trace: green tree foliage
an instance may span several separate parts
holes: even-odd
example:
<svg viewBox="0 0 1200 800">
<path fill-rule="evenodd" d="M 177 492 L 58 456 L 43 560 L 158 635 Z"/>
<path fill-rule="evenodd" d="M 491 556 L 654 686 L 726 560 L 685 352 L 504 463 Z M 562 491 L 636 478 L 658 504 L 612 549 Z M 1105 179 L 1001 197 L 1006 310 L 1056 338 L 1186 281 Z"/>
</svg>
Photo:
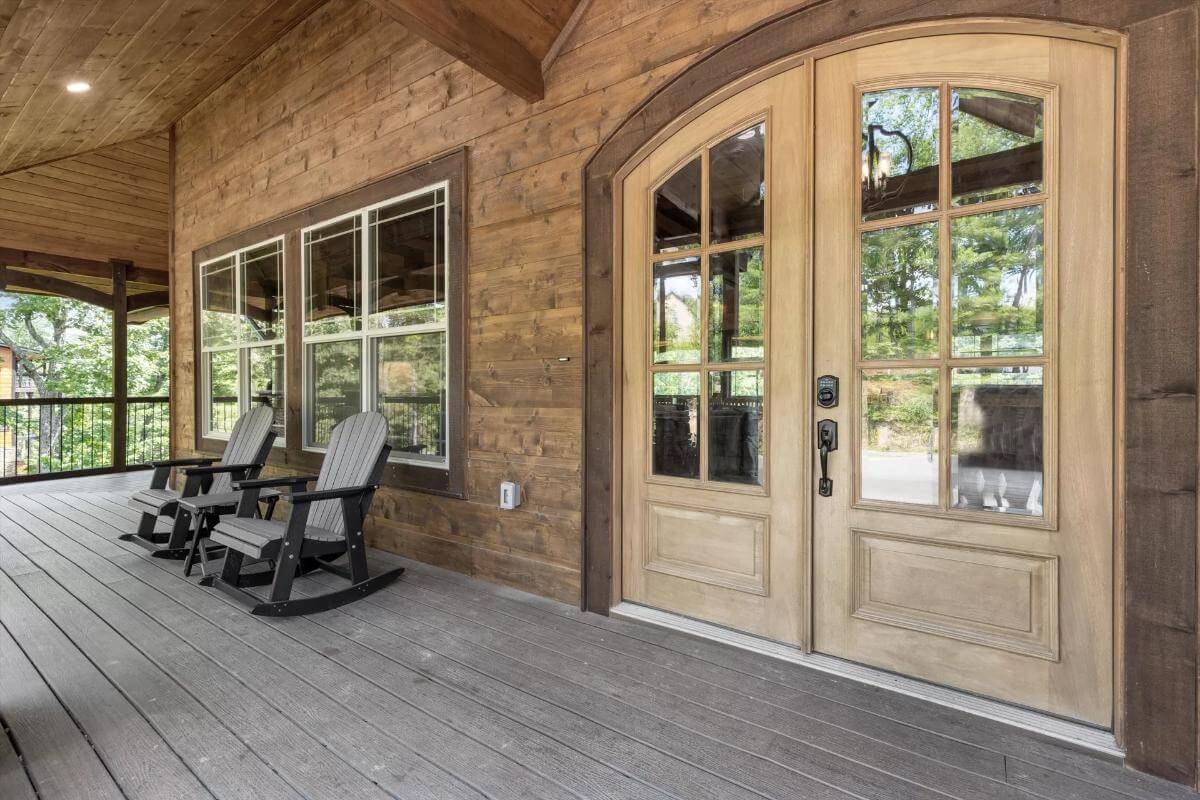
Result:
<svg viewBox="0 0 1200 800">
<path fill-rule="evenodd" d="M 31 381 L 39 398 L 107 397 L 112 395 L 112 317 L 109 311 L 72 299 L 0 292 L 0 344 L 10 346 L 18 358 L 16 378 Z M 0 409 L 0 458 L 10 473 L 16 460 L 28 471 L 58 471 L 111 464 L 112 409 L 110 405 L 71 405 Z M 158 319 L 128 327 L 128 391 L 131 396 L 166 396 L 169 378 L 169 333 L 167 319 Z M 163 457 L 167 454 L 168 417 L 162 405 L 132 404 L 129 413 L 129 450 L 131 458 Z"/>
</svg>

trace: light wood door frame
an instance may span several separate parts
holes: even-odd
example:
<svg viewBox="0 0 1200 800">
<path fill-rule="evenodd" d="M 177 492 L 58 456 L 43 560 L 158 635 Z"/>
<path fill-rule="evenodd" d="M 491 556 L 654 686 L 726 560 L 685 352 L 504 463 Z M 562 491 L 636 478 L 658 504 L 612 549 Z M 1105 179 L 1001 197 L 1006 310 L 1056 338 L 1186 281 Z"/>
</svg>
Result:
<svg viewBox="0 0 1200 800">
<path fill-rule="evenodd" d="M 916 22 L 868 32 L 824 44 L 781 58 L 725 85 L 667 123 L 614 172 L 611 182 L 611 295 L 609 301 L 614 320 L 622 319 L 622 231 L 623 227 L 622 186 L 624 179 L 659 145 L 691 121 L 729 97 L 776 74 L 804 64 L 810 68 L 817 59 L 875 44 L 935 36 L 978 33 L 1004 33 L 1061 38 L 1115 48 L 1119 71 L 1124 70 L 1126 40 L 1121 34 L 1094 27 L 1033 20 L 1001 18 L 975 18 Z M 1121 556 L 1124 540 L 1124 518 L 1122 512 L 1122 484 L 1118 480 L 1114 494 L 1114 547 L 1113 604 L 1114 626 L 1113 670 L 1114 727 L 1120 741 L 1123 706 L 1123 651 L 1119 644 L 1123 639 L 1124 606 L 1122 602 L 1124 581 Z M 1124 397 L 1123 345 L 1124 269 L 1124 208 L 1119 201 L 1116 206 L 1114 262 L 1115 281 L 1114 336 L 1116 346 L 1115 397 Z M 610 534 L 608 607 L 620 603 L 623 572 L 621 538 L 622 499 L 618 490 L 609 495 L 608 521 Z M 611 486 L 622 486 L 622 408 L 621 391 L 611 393 Z M 1124 81 L 1118 80 L 1115 175 L 1118 187 L 1124 184 Z M 610 364 L 613 376 L 622 376 L 622 334 L 620 324 L 611 328 Z M 811 534 L 804 541 L 806 585 L 812 586 Z M 1124 408 L 1118 402 L 1115 413 L 1115 440 L 1123 442 Z M 1117 447 L 1114 457 L 1114 475 L 1123 475 L 1123 448 Z M 811 419 L 801 446 L 812 453 Z M 811 635 L 805 632 L 805 651 L 811 649 Z M 809 357 L 807 374 L 810 385 L 813 374 Z M 809 93 L 810 118 L 815 97 Z M 812 164 L 811 138 L 807 163 Z M 811 632 L 811 612 L 805 616 Z M 589 608 L 586 596 L 582 606 Z"/>
</svg>

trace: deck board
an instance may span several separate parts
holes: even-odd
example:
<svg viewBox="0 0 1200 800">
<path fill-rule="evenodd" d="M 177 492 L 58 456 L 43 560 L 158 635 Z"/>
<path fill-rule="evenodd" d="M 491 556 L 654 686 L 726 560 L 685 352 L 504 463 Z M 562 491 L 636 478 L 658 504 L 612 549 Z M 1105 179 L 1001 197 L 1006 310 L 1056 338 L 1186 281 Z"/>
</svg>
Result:
<svg viewBox="0 0 1200 800">
<path fill-rule="evenodd" d="M 339 610 L 293 619 L 255 618 L 230 598 L 183 578 L 178 562 L 161 561 L 115 537 L 137 523 L 119 495 L 149 479 L 142 473 L 5 487 L 0 494 L 0 644 L 6 668 L 0 708 L 42 797 L 261 797 L 568 798 L 842 800 L 1174 800 L 1198 795 L 1050 739 L 921 700 L 642 623 L 583 614 L 578 609 L 374 551 L 371 568 L 407 566 L 405 577 L 383 591 Z M 24 767 L 0 745 L 0 794 L 19 798 L 32 792 Z M 338 584 L 335 577 L 319 573 L 297 581 L 297 592 L 308 595 Z M 61 737 L 68 748 L 47 757 L 47 736 Z"/>
</svg>

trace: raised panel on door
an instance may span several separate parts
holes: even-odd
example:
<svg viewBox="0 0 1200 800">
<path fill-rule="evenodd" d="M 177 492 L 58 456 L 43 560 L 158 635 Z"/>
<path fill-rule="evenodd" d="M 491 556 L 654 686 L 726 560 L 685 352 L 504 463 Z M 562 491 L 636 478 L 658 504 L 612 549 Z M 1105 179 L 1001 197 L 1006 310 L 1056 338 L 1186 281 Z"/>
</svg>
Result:
<svg viewBox="0 0 1200 800">
<path fill-rule="evenodd" d="M 805 434 L 805 361 L 808 344 L 806 277 L 807 268 L 805 143 L 808 88 L 805 68 L 800 67 L 769 78 L 726 99 L 674 132 L 624 178 L 622 190 L 622 598 L 797 645 L 804 639 L 808 602 L 803 585 L 806 457 L 799 444 Z"/>
<path fill-rule="evenodd" d="M 872 46 L 821 59 L 815 65 L 814 331 L 816 373 L 840 376 L 844 403 L 820 414 L 838 423 L 841 447 L 828 457 L 833 494 L 814 500 L 814 647 L 819 651 L 1104 726 L 1112 725 L 1112 581 L 1114 418 L 1114 203 L 1115 51 L 1100 45 L 1031 36 L 983 34 L 932 37 Z"/>
</svg>

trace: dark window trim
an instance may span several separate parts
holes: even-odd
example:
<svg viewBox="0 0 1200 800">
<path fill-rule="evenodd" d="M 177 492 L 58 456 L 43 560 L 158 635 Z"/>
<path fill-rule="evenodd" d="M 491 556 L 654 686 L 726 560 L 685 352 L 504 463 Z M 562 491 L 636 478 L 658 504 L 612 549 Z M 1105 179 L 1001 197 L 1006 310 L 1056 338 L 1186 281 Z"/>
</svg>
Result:
<svg viewBox="0 0 1200 800">
<path fill-rule="evenodd" d="M 273 452 L 268 463 L 283 468 L 316 472 L 320 466 L 324 453 L 302 449 L 302 408 L 303 308 L 300 239 L 300 229 L 442 181 L 448 181 L 446 196 L 449 247 L 447 296 L 449 365 L 447 388 L 448 441 L 449 469 L 405 463 L 389 463 L 382 478 L 385 485 L 459 498 L 466 497 L 465 296 L 466 242 L 465 220 L 466 148 L 460 148 L 424 163 L 351 190 L 203 246 L 192 252 L 192 282 L 194 287 L 200 263 L 270 238 L 284 236 L 284 259 L 286 323 L 285 342 L 286 376 L 286 446 Z M 204 405 L 200 332 L 200 293 L 193 292 L 193 327 L 195 447 L 198 451 L 220 455 L 227 443 L 224 439 L 202 436 Z"/>
</svg>

